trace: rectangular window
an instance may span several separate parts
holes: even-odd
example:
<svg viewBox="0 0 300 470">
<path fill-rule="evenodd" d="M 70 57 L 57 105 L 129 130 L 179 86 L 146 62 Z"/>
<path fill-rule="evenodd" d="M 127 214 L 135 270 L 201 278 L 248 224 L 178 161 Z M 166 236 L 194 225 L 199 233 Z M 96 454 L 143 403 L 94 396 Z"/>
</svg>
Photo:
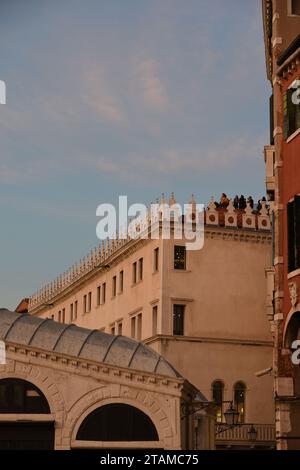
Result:
<svg viewBox="0 0 300 470">
<path fill-rule="evenodd" d="M 284 93 L 283 100 L 283 127 L 284 139 L 288 139 L 292 134 L 300 128 L 300 105 L 293 102 L 297 93 L 296 88 L 290 88 Z"/>
<path fill-rule="evenodd" d="M 118 322 L 117 326 L 118 330 L 118 335 L 122 335 L 122 322 Z"/>
<path fill-rule="evenodd" d="M 137 319 L 137 330 L 136 339 L 140 341 L 142 337 L 142 314 L 138 314 Z"/>
<path fill-rule="evenodd" d="M 74 320 L 78 319 L 77 318 L 78 310 L 78 301 L 75 301 L 74 304 Z"/>
<path fill-rule="evenodd" d="M 62 323 L 65 323 L 65 308 L 63 308 L 62 311 Z"/>
<path fill-rule="evenodd" d="M 158 307 L 156 306 L 155 305 L 152 309 L 152 334 L 153 336 L 157 334 L 157 319 Z"/>
<path fill-rule="evenodd" d="M 139 261 L 139 280 L 140 282 L 143 278 L 143 258 L 140 258 Z"/>
<path fill-rule="evenodd" d="M 291 9 L 292 11 L 290 12 L 294 15 L 300 15 L 300 0 L 291 0 L 291 4 L 292 4 Z"/>
<path fill-rule="evenodd" d="M 132 317 L 131 320 L 131 337 L 134 338 L 135 338 L 136 330 L 136 317 Z"/>
<path fill-rule="evenodd" d="M 52 321 L 53 320 L 54 320 L 55 317 L 53 313 L 51 316 Z"/>
<path fill-rule="evenodd" d="M 89 292 L 88 295 L 88 312 L 92 311 L 91 310 L 92 302 L 92 292 Z"/>
<path fill-rule="evenodd" d="M 106 300 L 106 283 L 103 283 L 102 288 L 102 304 L 105 304 Z"/>
<path fill-rule="evenodd" d="M 287 208 L 287 212 L 288 248 L 288 273 L 296 269 L 300 268 L 300 196 L 295 196 L 294 200 L 288 203 Z"/>
<path fill-rule="evenodd" d="M 62 317 L 61 314 L 61 309 L 58 313 L 58 322 L 61 322 Z"/>
<path fill-rule="evenodd" d="M 120 270 L 119 279 L 119 293 L 122 293 L 123 292 L 124 284 L 124 274 L 123 269 L 121 272 Z"/>
<path fill-rule="evenodd" d="M 84 295 L 83 300 L 83 313 L 86 313 L 87 311 L 87 295 Z"/>
<path fill-rule="evenodd" d="M 73 320 L 74 310 L 74 304 L 72 304 L 74 303 L 70 304 L 70 322 L 74 321 Z"/>
<path fill-rule="evenodd" d="M 173 307 L 173 335 L 184 335 L 184 317 L 185 305 L 175 304 Z"/>
<path fill-rule="evenodd" d="M 185 246 L 175 245 L 174 248 L 174 269 L 179 270 L 185 270 L 186 268 L 186 248 Z"/>
<path fill-rule="evenodd" d="M 116 287 L 117 279 L 115 275 L 112 280 L 112 296 L 115 297 L 116 295 Z"/>
<path fill-rule="evenodd" d="M 159 249 L 158 247 L 154 249 L 154 259 L 153 268 L 154 272 L 157 272 L 159 269 Z"/>
<path fill-rule="evenodd" d="M 137 264 L 135 261 L 132 266 L 132 280 L 133 284 L 136 284 L 137 280 Z"/>
<path fill-rule="evenodd" d="M 101 286 L 98 286 L 97 289 L 97 305 L 98 307 L 101 303 Z"/>
<path fill-rule="evenodd" d="M 114 335 L 115 335 L 115 326 L 112 326 L 111 329 L 111 334 Z"/>
</svg>

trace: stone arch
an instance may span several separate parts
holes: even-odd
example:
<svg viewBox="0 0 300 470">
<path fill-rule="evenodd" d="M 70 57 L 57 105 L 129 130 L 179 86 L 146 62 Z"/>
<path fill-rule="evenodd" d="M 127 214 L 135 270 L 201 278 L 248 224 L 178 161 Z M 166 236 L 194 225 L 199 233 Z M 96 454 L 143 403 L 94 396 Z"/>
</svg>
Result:
<svg viewBox="0 0 300 470">
<path fill-rule="evenodd" d="M 145 413 L 151 420 L 156 428 L 159 437 L 159 441 L 163 447 L 172 447 L 174 432 L 168 418 L 161 405 L 151 393 L 130 389 L 129 387 L 115 386 L 117 385 L 106 386 L 102 386 L 91 391 L 79 398 L 69 411 L 64 428 L 63 437 L 63 445 L 70 448 L 73 442 L 76 441 L 76 436 L 80 426 L 83 421 L 87 416 L 98 408 L 107 404 L 120 403 L 126 404 L 134 407 Z"/>
<path fill-rule="evenodd" d="M 300 335 L 299 337 L 298 336 L 300 333 L 300 304 L 298 304 L 297 307 L 290 310 L 285 323 L 283 337 L 283 343 L 285 348 L 290 349 L 291 344 L 295 339 L 300 339 Z"/>
<path fill-rule="evenodd" d="M 289 350 L 291 361 L 291 368 L 293 372 L 294 392 L 295 396 L 300 394 L 300 373 L 299 364 L 292 364 L 292 356 L 293 350 L 291 347 L 294 340 L 300 340 L 300 306 L 299 304 L 290 311 L 285 324 L 284 330 L 283 343 L 286 350 Z"/>
<path fill-rule="evenodd" d="M 22 379 L 31 383 L 41 390 L 49 404 L 51 414 L 54 414 L 55 426 L 55 449 L 61 445 L 63 421 L 64 421 L 64 402 L 62 396 L 55 383 L 55 380 L 52 374 L 46 373 L 42 370 L 42 366 L 32 366 L 28 364 L 23 364 L 15 361 L 15 370 L 0 370 L 0 379 L 11 378 Z"/>
</svg>

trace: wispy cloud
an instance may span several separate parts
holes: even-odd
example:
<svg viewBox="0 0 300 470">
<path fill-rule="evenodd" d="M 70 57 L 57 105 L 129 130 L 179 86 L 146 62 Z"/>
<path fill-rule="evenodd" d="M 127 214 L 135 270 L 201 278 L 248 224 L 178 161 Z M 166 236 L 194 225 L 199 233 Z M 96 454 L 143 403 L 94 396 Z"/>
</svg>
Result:
<svg viewBox="0 0 300 470">
<path fill-rule="evenodd" d="M 168 105 L 168 101 L 166 85 L 161 78 L 159 74 L 159 65 L 157 60 L 152 58 L 141 61 L 136 67 L 136 73 L 138 89 L 141 97 L 146 106 L 151 109 L 155 111 L 166 111 Z"/>
<path fill-rule="evenodd" d="M 82 102 L 88 105 L 90 109 L 94 111 L 100 118 L 112 123 L 123 125 L 127 123 L 127 119 L 125 110 L 121 106 L 117 97 L 110 88 L 108 84 L 108 80 L 105 80 L 103 70 L 95 65 L 84 73 L 83 80 L 83 91 L 81 96 Z"/>
</svg>

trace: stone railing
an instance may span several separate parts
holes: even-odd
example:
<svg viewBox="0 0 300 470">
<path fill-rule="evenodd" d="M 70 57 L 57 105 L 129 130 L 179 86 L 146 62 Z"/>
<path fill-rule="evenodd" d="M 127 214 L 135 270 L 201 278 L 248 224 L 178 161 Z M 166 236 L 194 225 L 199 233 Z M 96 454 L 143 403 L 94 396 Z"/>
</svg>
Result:
<svg viewBox="0 0 300 470">
<path fill-rule="evenodd" d="M 53 281 L 47 284 L 31 296 L 29 300 L 29 311 L 42 305 L 48 303 L 57 295 L 64 291 L 74 283 L 82 278 L 95 269 L 106 265 L 109 258 L 125 246 L 138 238 L 148 238 L 144 236 L 162 221 L 164 217 L 164 208 L 166 203 L 164 198 L 160 201 L 158 212 L 154 212 L 149 209 L 145 218 L 140 217 L 131 222 L 131 231 L 126 231 L 126 236 L 119 234 L 113 239 L 108 239 L 102 242 L 85 257 L 61 274 Z M 231 201 L 226 209 L 220 208 L 216 208 L 213 197 L 204 212 L 204 223 L 208 226 L 222 226 L 230 228 L 240 228 L 256 230 L 270 230 L 270 220 L 267 207 L 263 201 L 260 213 L 255 213 L 248 203 L 246 210 L 235 210 Z M 193 213 L 196 209 L 196 202 L 193 196 L 189 206 L 190 213 Z M 173 204 L 175 208 L 176 202 L 173 193 L 169 202 L 169 206 L 172 211 Z"/>
<path fill-rule="evenodd" d="M 217 443 L 220 441 L 249 441 L 249 431 L 252 424 L 238 426 L 234 428 L 223 431 L 216 435 L 216 439 Z M 257 436 L 254 442 L 265 442 L 270 443 L 275 442 L 276 437 L 275 434 L 275 426 L 270 424 L 254 424 L 254 427 L 257 432 Z"/>
</svg>

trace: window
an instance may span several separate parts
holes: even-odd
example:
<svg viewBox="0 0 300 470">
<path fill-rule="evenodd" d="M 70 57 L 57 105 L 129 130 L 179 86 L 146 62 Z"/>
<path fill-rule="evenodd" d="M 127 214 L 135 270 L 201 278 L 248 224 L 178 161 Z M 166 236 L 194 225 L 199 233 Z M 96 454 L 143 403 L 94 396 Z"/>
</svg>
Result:
<svg viewBox="0 0 300 470">
<path fill-rule="evenodd" d="M 136 284 L 137 280 L 137 264 L 135 261 L 132 266 L 132 280 L 133 284 Z"/>
<path fill-rule="evenodd" d="M 244 423 L 245 419 L 245 397 L 246 387 L 244 383 L 240 382 L 239 382 L 235 384 L 234 389 L 234 405 L 239 414 L 239 421 L 240 423 Z"/>
<path fill-rule="evenodd" d="M 288 273 L 296 269 L 300 268 L 300 197 L 298 194 L 294 199 L 294 200 L 288 203 L 287 208 L 287 225 L 288 237 L 287 235 L 288 243 Z"/>
<path fill-rule="evenodd" d="M 63 308 L 62 311 L 62 321 L 61 319 L 62 323 L 65 323 L 65 308 Z"/>
<path fill-rule="evenodd" d="M 115 275 L 112 280 L 112 296 L 115 297 L 116 295 L 116 285 L 117 279 Z"/>
<path fill-rule="evenodd" d="M 184 317 L 185 305 L 174 304 L 173 309 L 173 335 L 183 335 L 184 333 Z"/>
<path fill-rule="evenodd" d="M 300 15 L 300 0 L 291 0 L 291 14 L 294 15 Z"/>
<path fill-rule="evenodd" d="M 74 321 L 73 320 L 74 312 L 74 305 L 72 302 L 70 305 L 70 322 Z"/>
<path fill-rule="evenodd" d="M 114 335 L 115 335 L 115 326 L 112 326 L 111 329 L 111 334 Z"/>
<path fill-rule="evenodd" d="M 76 436 L 76 440 L 91 441 L 121 442 L 132 441 L 159 441 L 159 437 L 156 429 L 150 418 L 142 411 L 130 405 L 119 403 L 113 403 L 102 406 L 91 412 L 83 421 L 80 426 Z"/>
<path fill-rule="evenodd" d="M 97 289 L 97 305 L 98 307 L 101 303 L 101 286 L 98 286 Z"/>
<path fill-rule="evenodd" d="M 152 334 L 153 336 L 157 334 L 157 319 L 158 307 L 156 306 L 155 305 L 152 309 Z"/>
<path fill-rule="evenodd" d="M 154 249 L 154 259 L 153 268 L 154 272 L 157 272 L 159 269 L 159 249 L 158 247 Z"/>
<path fill-rule="evenodd" d="M 90 292 L 86 295 L 84 295 L 83 300 L 83 312 L 86 313 L 90 312 L 91 310 L 92 297 L 92 293 Z"/>
<path fill-rule="evenodd" d="M 120 320 L 117 324 L 117 327 L 118 335 L 122 335 L 122 323 Z"/>
<path fill-rule="evenodd" d="M 212 385 L 212 399 L 216 406 L 216 421 L 218 422 L 222 422 L 224 421 L 223 408 L 223 404 L 224 386 L 223 382 L 219 380 L 216 380 Z"/>
<path fill-rule="evenodd" d="M 136 321 L 136 317 L 132 317 L 131 320 L 131 337 L 134 338 L 135 338 L 135 331 Z"/>
<path fill-rule="evenodd" d="M 293 102 L 294 101 L 294 97 L 296 93 L 296 88 L 291 87 L 284 93 L 283 100 L 283 125 L 284 139 L 286 139 L 292 135 L 296 131 L 300 128 L 300 105 Z"/>
<path fill-rule="evenodd" d="M 137 329 L 136 338 L 137 340 L 141 340 L 142 336 L 142 314 L 139 314 L 137 317 Z"/>
<path fill-rule="evenodd" d="M 132 317 L 131 318 L 131 337 L 137 339 L 137 340 L 141 340 L 142 336 L 142 315 L 141 313 Z"/>
<path fill-rule="evenodd" d="M 174 269 L 178 269 L 185 270 L 186 268 L 186 247 L 184 246 L 174 246 Z"/>
<path fill-rule="evenodd" d="M 123 269 L 121 272 L 120 270 L 119 279 L 119 293 L 122 293 L 123 292 L 124 284 L 124 274 Z"/>
<path fill-rule="evenodd" d="M 143 278 L 143 258 L 140 258 L 139 261 L 139 280 L 140 282 Z"/>
<path fill-rule="evenodd" d="M 106 300 L 106 283 L 103 283 L 102 288 L 102 304 L 105 304 Z"/>
<path fill-rule="evenodd" d="M 50 409 L 47 400 L 41 391 L 34 385 L 24 380 L 11 378 L 10 378 L 0 380 L 0 413 L 22 413 L 39 414 L 50 413 Z"/>
<path fill-rule="evenodd" d="M 59 310 L 58 315 L 58 322 L 61 322 L 62 320 L 62 315 L 61 310 Z"/>
<path fill-rule="evenodd" d="M 74 315 L 73 319 L 75 320 L 77 319 L 78 307 L 78 301 L 75 301 L 74 304 Z"/>
<path fill-rule="evenodd" d="M 55 317 L 53 313 L 51 316 L 52 321 L 53 320 L 54 320 Z"/>
</svg>

